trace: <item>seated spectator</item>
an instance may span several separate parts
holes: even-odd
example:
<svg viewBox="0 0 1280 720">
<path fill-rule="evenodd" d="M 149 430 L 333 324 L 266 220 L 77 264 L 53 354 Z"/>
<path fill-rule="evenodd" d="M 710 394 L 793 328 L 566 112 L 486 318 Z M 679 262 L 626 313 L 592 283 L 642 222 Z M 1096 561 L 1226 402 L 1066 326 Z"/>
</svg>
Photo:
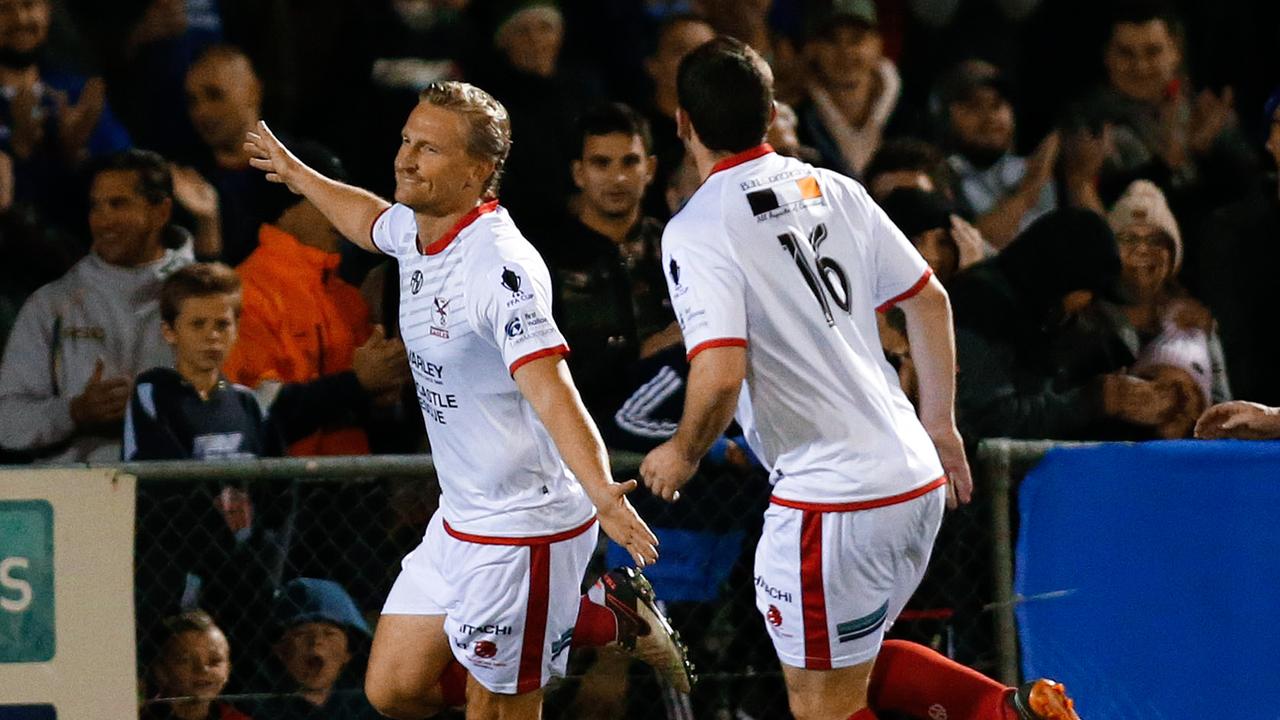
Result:
<svg viewBox="0 0 1280 720">
<path fill-rule="evenodd" d="M 410 373 L 400 340 L 387 340 L 370 326 L 370 311 L 360 292 L 337 275 L 342 237 L 318 209 L 304 198 L 277 184 L 263 188 L 259 202 L 266 222 L 260 227 L 258 246 L 237 270 L 244 284 L 239 343 L 232 349 L 223 369 L 231 381 L 257 389 L 265 383 L 307 383 L 328 377 L 346 377 L 349 381 L 348 408 L 363 408 L 365 391 L 373 398 L 394 402 Z M 332 423 L 305 437 L 294 437 L 287 451 L 292 455 L 356 455 L 369 453 L 368 437 L 354 414 L 343 418 L 331 417 Z M 314 143 L 295 143 L 293 152 L 311 167 L 334 179 L 346 179 L 340 160 Z M 358 346 L 372 339 L 368 352 L 378 357 L 376 373 L 350 376 Z"/>
<path fill-rule="evenodd" d="M 48 65 L 44 51 L 49 39 L 51 0 L 1 0 L 0 5 L 0 150 L 13 157 L 17 200 L 38 207 L 47 222 L 67 223 L 65 187 L 75 179 L 75 172 L 86 158 L 119 151 L 131 146 L 128 135 L 107 107 L 105 86 L 100 78 L 89 79 Z"/>
<path fill-rule="evenodd" d="M 657 28 L 655 48 L 645 61 L 644 68 L 653 85 L 652 95 L 642 110 L 649 124 L 653 140 L 653 153 L 657 159 L 657 178 L 667 178 L 677 171 L 685 155 L 684 145 L 678 137 L 675 116 L 677 105 L 677 72 L 680 61 L 692 50 L 715 37 L 716 31 L 700 16 L 685 14 L 676 14 L 664 19 Z M 644 214 L 664 220 L 669 215 L 663 196 L 663 186 L 657 183 L 651 185 L 644 204 Z"/>
<path fill-rule="evenodd" d="M 825 166 L 847 175 L 860 177 L 880 145 L 885 127 L 897 106 L 901 90 L 901 80 L 893 62 L 884 56 L 874 3 L 867 1 L 839 5 L 824 17 L 813 23 L 814 30 L 802 50 L 809 67 L 808 100 L 796 108 L 801 120 L 801 139 L 818 150 Z"/>
<path fill-rule="evenodd" d="M 1163 0 L 1128 0 L 1114 7 L 1103 57 L 1108 83 L 1083 107 L 1084 123 L 1111 123 L 1111 151 L 1106 155 L 1099 181 L 1103 200 L 1111 203 L 1135 178 L 1151 179 L 1170 194 L 1171 203 L 1184 221 L 1201 218 L 1204 212 L 1245 190 L 1257 173 L 1256 158 L 1237 128 L 1232 88 L 1192 90 L 1183 71 L 1184 30 L 1180 19 Z"/>
<path fill-rule="evenodd" d="M 1280 408 L 1266 406 L 1258 403 L 1243 401 L 1233 401 L 1212 406 L 1199 419 L 1195 428 L 1195 437 L 1203 439 L 1232 439 L 1257 440 L 1280 439 Z"/>
<path fill-rule="evenodd" d="M 227 703 L 217 699 L 227 684 L 231 671 L 230 650 L 227 638 L 209 615 L 196 609 L 165 620 L 157 656 L 149 668 L 148 699 L 141 711 L 141 720 L 252 720 L 249 716 Z M 168 701 L 164 698 L 188 698 L 183 700 Z"/>
<path fill-rule="evenodd" d="M 545 255 L 554 280 L 556 322 L 573 351 L 568 362 L 585 405 L 597 418 L 607 416 L 620 404 L 620 380 L 615 370 L 679 339 L 667 294 L 660 258 L 661 222 L 642 216 L 641 201 L 654 176 L 656 161 L 652 155 L 648 128 L 643 118 L 625 105 L 609 104 L 588 109 L 578 121 L 579 156 L 571 162 L 572 177 L 581 194 L 553 244 L 545 244 Z"/>
<path fill-rule="evenodd" d="M 1280 263 L 1280 191 L 1273 175 L 1241 198 L 1214 212 L 1201 233 L 1202 260 L 1198 286 L 1199 294 L 1208 304 L 1217 319 L 1234 395 L 1273 406 L 1280 405 L 1280 335 L 1276 332 L 1275 312 L 1274 270 Z M 1273 163 L 1280 169 L 1280 88 L 1276 88 L 1266 106 L 1266 148 Z"/>
<path fill-rule="evenodd" d="M 1147 180 L 1135 181 L 1112 209 L 1109 220 L 1120 250 L 1122 281 L 1128 301 L 1121 308 L 1139 347 L 1134 372 L 1143 377 L 1157 377 L 1176 384 L 1183 396 L 1179 410 L 1169 422 L 1156 428 L 1158 436 L 1169 438 L 1189 436 L 1196 420 L 1208 405 L 1229 400 L 1230 394 L 1221 346 L 1208 310 L 1181 290 L 1176 278 L 1184 254 L 1179 227 L 1160 190 Z"/>
<path fill-rule="evenodd" d="M 954 201 L 952 175 L 943 152 L 932 144 L 919 139 L 903 137 L 886 140 L 873 156 L 864 173 L 864 184 L 875 201 L 882 202 L 895 188 L 914 187 L 927 192 L 938 192 Z"/>
<path fill-rule="evenodd" d="M 277 593 L 272 615 L 276 639 L 272 646 L 272 657 L 264 669 L 266 688 L 278 694 L 257 704 L 254 715 L 275 720 L 374 720 L 380 716 L 369 704 L 363 693 L 363 674 L 371 633 L 354 602 L 341 585 L 329 580 L 295 577 Z"/>
<path fill-rule="evenodd" d="M 1071 155 L 1062 151 L 1063 140 L 1058 132 L 1050 133 L 1028 158 L 1015 155 L 1016 120 L 1004 77 L 997 67 L 980 60 L 967 60 L 949 71 L 938 82 L 932 98 L 944 140 L 953 153 L 947 159 L 955 175 L 957 201 L 982 233 L 995 247 L 1003 247 L 1038 217 L 1058 206 L 1058 186 L 1053 177 L 1060 165 L 1064 170 L 1065 188 L 1070 205 L 1103 211 L 1093 186 L 1102 152 L 1082 153 L 1087 146 L 1075 136 Z"/>
<path fill-rule="evenodd" d="M 120 455 L 120 424 L 124 415 L 133 378 L 148 368 L 170 364 L 173 357 L 161 334 L 158 295 L 162 279 L 191 261 L 189 252 L 165 248 L 175 231 L 169 223 L 173 204 L 173 185 L 167 162 L 152 152 L 132 150 L 101 159 L 91 170 L 89 224 L 92 251 L 61 278 L 39 289 L 22 305 L 0 364 L 0 446 L 53 462 L 116 461 Z"/>
<path fill-rule="evenodd" d="M 203 146 L 192 150 L 191 160 L 198 171 L 216 191 L 221 243 L 220 259 L 233 267 L 242 262 L 257 246 L 259 226 L 263 220 L 255 201 L 266 185 L 259 172 L 250 167 L 248 154 L 243 148 L 245 135 L 262 116 L 262 86 L 247 56 L 235 47 L 214 44 L 199 55 L 187 72 L 185 83 L 188 110 L 192 124 Z M 184 177 L 194 185 L 197 180 L 186 173 Z"/>
<path fill-rule="evenodd" d="M 1080 319 L 1098 298 L 1122 298 L 1119 288 L 1121 265 L 1117 244 L 1104 220 L 1092 212 L 1074 209 L 1055 210 L 1036 221 L 999 255 L 973 267 L 956 277 L 949 288 L 955 312 L 958 375 L 956 407 L 959 427 L 969 442 L 988 437 L 1067 439 L 1096 438 L 1107 432 L 1107 421 L 1116 420 L 1151 429 L 1165 423 L 1177 409 L 1178 395 L 1172 387 L 1121 374 L 1134 358 L 1123 345 L 1112 341 L 1113 331 L 1076 328 Z"/>
</svg>

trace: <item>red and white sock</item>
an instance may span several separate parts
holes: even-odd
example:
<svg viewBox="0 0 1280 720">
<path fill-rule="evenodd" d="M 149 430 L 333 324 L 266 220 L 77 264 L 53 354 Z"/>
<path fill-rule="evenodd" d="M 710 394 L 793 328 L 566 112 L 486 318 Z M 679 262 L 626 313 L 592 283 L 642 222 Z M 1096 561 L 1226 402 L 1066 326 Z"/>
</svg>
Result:
<svg viewBox="0 0 1280 720">
<path fill-rule="evenodd" d="M 883 644 L 871 675 L 868 694 L 869 704 L 878 710 L 900 713 L 916 718 L 944 717 L 950 720 L 1018 720 L 1017 714 L 1005 699 L 1013 690 L 920 644 L 896 640 L 886 640 Z"/>
<path fill-rule="evenodd" d="M 598 581 L 580 598 L 580 607 L 571 642 L 571 648 L 588 648 L 601 647 L 618 640 L 618 624 L 616 614 L 605 605 L 605 595 L 603 585 Z"/>
<path fill-rule="evenodd" d="M 846 720 L 877 720 L 877 717 L 869 707 L 864 707 L 864 708 L 856 712 Z"/>
</svg>

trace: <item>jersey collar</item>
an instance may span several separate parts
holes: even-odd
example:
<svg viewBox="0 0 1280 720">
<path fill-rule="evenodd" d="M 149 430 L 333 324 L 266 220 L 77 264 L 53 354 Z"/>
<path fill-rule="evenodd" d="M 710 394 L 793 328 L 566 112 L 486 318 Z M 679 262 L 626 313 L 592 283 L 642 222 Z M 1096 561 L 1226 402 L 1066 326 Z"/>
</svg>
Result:
<svg viewBox="0 0 1280 720">
<path fill-rule="evenodd" d="M 461 218 L 452 228 L 439 238 L 425 247 L 421 247 L 421 242 L 419 241 L 422 254 L 430 256 L 442 252 L 464 230 L 481 216 L 496 210 L 499 205 L 498 200 L 495 199 L 476 206 Z"/>
<path fill-rule="evenodd" d="M 757 146 L 723 159 L 718 162 L 713 166 L 709 175 L 713 175 L 774 152 L 774 149 L 767 143 L 763 143 Z"/>
</svg>

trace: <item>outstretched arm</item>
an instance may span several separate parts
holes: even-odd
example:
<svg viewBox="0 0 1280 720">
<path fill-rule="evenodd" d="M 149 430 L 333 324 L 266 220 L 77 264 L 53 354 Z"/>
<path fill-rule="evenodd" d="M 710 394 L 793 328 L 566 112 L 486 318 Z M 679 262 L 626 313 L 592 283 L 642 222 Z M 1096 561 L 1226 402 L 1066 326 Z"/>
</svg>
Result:
<svg viewBox="0 0 1280 720">
<path fill-rule="evenodd" d="M 610 538 L 629 551 L 638 568 L 657 562 L 657 538 L 624 496 L 636 487 L 636 480 L 618 484 L 611 477 L 606 449 L 573 384 L 564 360 L 557 355 L 537 359 L 522 365 L 515 371 L 514 378 L 520 391 L 536 412 L 569 468 L 579 480 L 597 510 L 601 527 Z"/>
<path fill-rule="evenodd" d="M 304 164 L 281 143 L 263 121 L 259 121 L 254 131 L 246 135 L 245 149 L 251 154 L 250 165 L 265 172 L 268 181 L 286 184 L 293 192 L 303 196 L 318 208 L 333 225 L 349 240 L 366 251 L 382 252 L 373 242 L 371 229 L 378 216 L 390 206 L 388 202 L 365 190 L 329 179 Z"/>
</svg>

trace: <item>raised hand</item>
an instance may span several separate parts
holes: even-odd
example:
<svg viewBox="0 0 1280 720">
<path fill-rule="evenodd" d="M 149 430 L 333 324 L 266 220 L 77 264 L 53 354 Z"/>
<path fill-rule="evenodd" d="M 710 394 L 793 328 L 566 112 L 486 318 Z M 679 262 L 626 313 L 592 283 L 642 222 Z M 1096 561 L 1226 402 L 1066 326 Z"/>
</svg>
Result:
<svg viewBox="0 0 1280 720">
<path fill-rule="evenodd" d="M 250 154 L 250 165 L 265 172 L 267 181 L 286 184 L 294 192 L 301 194 L 299 188 L 293 183 L 300 172 L 305 169 L 305 165 L 284 146 L 272 132 L 264 121 L 259 120 L 254 130 L 246 134 L 245 150 Z"/>
<path fill-rule="evenodd" d="M 60 142 L 65 156 L 70 160 L 79 159 L 87 150 L 89 141 L 105 108 L 106 102 L 106 87 L 102 78 L 91 78 L 85 84 L 76 103 L 71 105 L 63 92 L 54 95 Z"/>
<path fill-rule="evenodd" d="M 173 165 L 171 169 L 174 189 L 174 197 L 180 205 L 198 219 L 209 219 L 217 216 L 219 212 L 219 197 L 216 189 L 195 170 L 189 167 Z"/>
</svg>

